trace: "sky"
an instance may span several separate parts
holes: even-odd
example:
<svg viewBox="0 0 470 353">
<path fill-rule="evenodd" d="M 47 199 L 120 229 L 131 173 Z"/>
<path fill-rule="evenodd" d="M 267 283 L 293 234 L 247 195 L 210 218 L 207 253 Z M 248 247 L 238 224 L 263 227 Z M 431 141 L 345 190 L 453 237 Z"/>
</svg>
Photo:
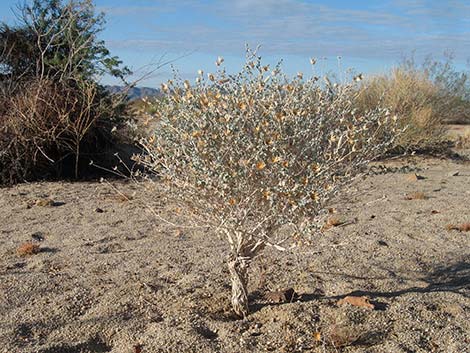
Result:
<svg viewBox="0 0 470 353">
<path fill-rule="evenodd" d="M 166 65 L 138 85 L 156 87 L 174 75 L 173 70 L 177 70 L 179 76 L 185 79 L 194 79 L 199 69 L 209 72 L 216 69 L 214 62 L 218 56 L 223 56 L 228 72 L 237 72 L 244 63 L 246 43 L 253 48 L 261 44 L 259 52 L 265 62 L 273 64 L 283 58 L 283 69 L 290 75 L 300 71 L 308 74 L 312 69 L 309 61 L 312 56 L 318 59 L 316 72 L 345 71 L 349 68 L 367 74 L 383 73 L 395 65 L 405 56 L 415 55 L 418 61 L 430 54 L 439 59 L 446 52 L 453 53 L 457 66 L 463 68 L 470 57 L 470 0 L 397 0 L 375 1 L 353 0 L 199 0 L 95 0 L 96 10 L 105 12 L 107 23 L 102 35 L 112 53 L 120 57 L 135 73 L 134 78 L 140 78 L 159 62 L 172 61 L 171 65 Z M 10 23 L 14 20 L 11 10 L 18 1 L 14 0 L 0 0 L 0 20 Z M 116 83 L 110 77 L 104 77 L 104 83 Z"/>
</svg>

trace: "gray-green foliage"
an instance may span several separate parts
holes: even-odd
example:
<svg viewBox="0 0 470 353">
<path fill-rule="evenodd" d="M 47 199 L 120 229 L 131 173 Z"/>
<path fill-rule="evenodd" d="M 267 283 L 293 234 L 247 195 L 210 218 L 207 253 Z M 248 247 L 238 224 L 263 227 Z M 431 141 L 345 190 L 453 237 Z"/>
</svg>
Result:
<svg viewBox="0 0 470 353">
<path fill-rule="evenodd" d="M 194 86 L 188 81 L 172 81 L 162 87 L 167 99 L 160 100 L 158 111 L 153 115 L 155 130 L 153 136 L 143 144 L 148 153 L 139 160 L 174 188 L 176 198 L 187 202 L 205 216 L 205 220 L 230 240 L 231 255 L 228 262 L 232 280 L 232 303 L 236 314 L 246 315 L 248 311 L 246 289 L 248 264 L 253 257 L 259 255 L 266 245 L 279 245 L 281 227 L 292 224 L 299 232 L 303 225 L 308 225 L 327 200 L 338 191 L 338 187 L 353 178 L 367 162 L 385 152 L 399 132 L 395 127 L 395 119 L 384 109 L 374 108 L 362 113 L 355 111 L 354 100 L 357 90 L 354 84 L 335 85 L 327 80 L 325 85 L 318 82 L 318 78 L 303 79 L 302 74 L 292 80 L 283 74 L 280 66 L 271 68 L 262 64 L 261 59 L 255 52 L 248 51 L 247 62 L 240 73 L 231 75 L 220 67 L 216 73 L 209 73 L 206 80 L 201 72 Z"/>
</svg>

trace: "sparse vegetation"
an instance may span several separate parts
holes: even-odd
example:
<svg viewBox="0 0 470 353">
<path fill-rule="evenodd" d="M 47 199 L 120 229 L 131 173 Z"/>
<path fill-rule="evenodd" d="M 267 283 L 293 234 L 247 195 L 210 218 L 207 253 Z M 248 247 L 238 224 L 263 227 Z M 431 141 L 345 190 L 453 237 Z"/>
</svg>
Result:
<svg viewBox="0 0 470 353">
<path fill-rule="evenodd" d="M 470 82 L 467 74 L 454 69 L 451 55 L 443 62 L 428 58 L 420 65 L 408 58 L 388 74 L 369 77 L 354 73 L 351 82 L 326 77 L 288 76 L 279 65 L 265 65 L 257 50 L 247 49 L 247 60 L 239 73 L 228 72 L 219 56 L 213 72 L 198 72 L 195 83 L 177 77 L 163 84 L 155 98 L 129 102 L 121 86 L 103 88 L 98 81 L 104 73 L 124 80 L 129 72 L 98 38 L 104 24 L 102 15 L 96 15 L 92 0 L 33 0 L 19 8 L 17 25 L 0 24 L 0 267 L 0 346 L 7 352 L 344 352 L 467 352 L 469 340 L 470 223 L 468 217 L 468 189 L 470 134 L 462 124 L 470 121 Z M 113 173 L 128 179 L 68 183 L 63 178 L 92 177 L 90 169 Z M 118 153 L 129 147 L 138 165 L 130 167 Z M 457 148 L 438 155 L 452 158 L 428 158 L 414 153 L 439 152 L 450 146 Z M 49 177 L 62 178 L 60 182 L 28 182 Z M 116 158 L 126 169 L 124 173 L 109 160 Z M 311 58 L 312 72 L 318 74 L 315 60 Z M 173 61 L 162 60 L 157 69 Z M 21 182 L 9 188 L 2 185 Z"/>
</svg>

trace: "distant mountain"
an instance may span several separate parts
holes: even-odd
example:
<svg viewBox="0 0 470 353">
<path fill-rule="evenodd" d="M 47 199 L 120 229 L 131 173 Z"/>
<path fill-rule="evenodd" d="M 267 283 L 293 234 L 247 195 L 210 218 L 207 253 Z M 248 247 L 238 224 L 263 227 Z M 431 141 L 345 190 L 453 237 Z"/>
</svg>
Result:
<svg viewBox="0 0 470 353">
<path fill-rule="evenodd" d="M 130 100 L 134 100 L 141 99 L 145 97 L 151 97 L 160 96 L 161 94 L 160 90 L 158 89 L 146 87 L 134 87 L 129 89 L 128 96 Z M 106 90 L 111 93 L 114 94 L 121 93 L 125 88 L 121 86 L 117 86 L 115 85 L 113 86 L 105 86 Z"/>
</svg>

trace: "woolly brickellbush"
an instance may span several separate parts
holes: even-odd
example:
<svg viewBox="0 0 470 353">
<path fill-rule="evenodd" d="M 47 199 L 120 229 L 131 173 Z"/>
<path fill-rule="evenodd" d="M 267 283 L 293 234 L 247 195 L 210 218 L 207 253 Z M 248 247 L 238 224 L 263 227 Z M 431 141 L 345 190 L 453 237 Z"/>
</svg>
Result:
<svg viewBox="0 0 470 353">
<path fill-rule="evenodd" d="M 217 60 L 217 72 L 205 75 L 200 71 L 195 84 L 177 79 L 161 86 L 166 95 L 152 115 L 154 134 L 142 142 L 146 153 L 137 159 L 160 177 L 161 181 L 171 186 L 175 197 L 188 203 L 191 208 L 205 215 L 205 222 L 227 238 L 230 248 L 228 263 L 232 284 L 232 303 L 235 313 L 241 316 L 248 315 L 247 283 L 249 262 L 261 253 L 267 245 L 282 250 L 286 248 L 278 230 L 287 225 L 294 232 L 300 233 L 309 225 L 327 200 L 338 192 L 341 187 L 359 173 L 366 164 L 386 151 L 399 132 L 396 128 L 396 120 L 386 109 L 376 108 L 359 114 L 354 107 L 357 89 L 354 83 L 338 85 L 313 77 L 305 81 L 301 73 L 291 80 L 283 72 L 280 64 L 272 68 L 263 64 L 258 52 L 247 49 L 247 63 L 238 74 L 230 75 L 222 67 L 223 58 Z"/>
</svg>

